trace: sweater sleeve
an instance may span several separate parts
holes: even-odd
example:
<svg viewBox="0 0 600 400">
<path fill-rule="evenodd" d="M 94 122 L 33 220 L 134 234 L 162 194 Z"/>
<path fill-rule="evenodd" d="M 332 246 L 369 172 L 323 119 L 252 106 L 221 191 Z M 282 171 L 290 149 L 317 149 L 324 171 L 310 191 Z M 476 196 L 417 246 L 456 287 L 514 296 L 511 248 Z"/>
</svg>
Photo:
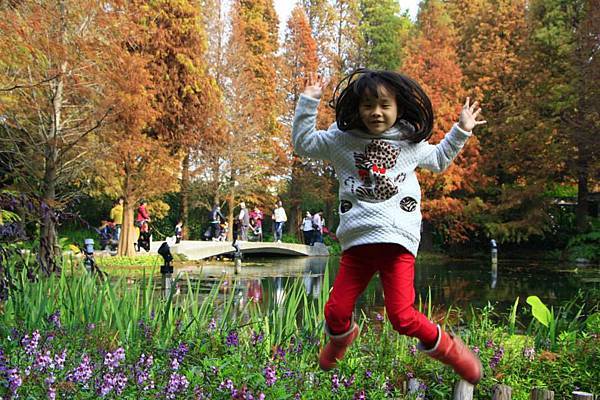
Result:
<svg viewBox="0 0 600 400">
<path fill-rule="evenodd" d="M 330 152 L 330 144 L 333 142 L 334 130 L 322 131 L 316 130 L 316 126 L 317 108 L 320 100 L 305 95 L 301 95 L 296 107 L 294 120 L 292 127 L 292 142 L 296 153 L 301 156 L 306 156 L 317 159 L 328 159 Z"/>
<path fill-rule="evenodd" d="M 451 130 L 446 134 L 444 138 L 439 144 L 435 145 L 427 143 L 423 143 L 423 148 L 420 153 L 423 155 L 418 162 L 418 167 L 424 168 L 436 172 L 441 172 L 445 170 L 456 156 L 472 133 L 465 131 L 458 127 L 458 124 L 454 124 Z"/>
</svg>

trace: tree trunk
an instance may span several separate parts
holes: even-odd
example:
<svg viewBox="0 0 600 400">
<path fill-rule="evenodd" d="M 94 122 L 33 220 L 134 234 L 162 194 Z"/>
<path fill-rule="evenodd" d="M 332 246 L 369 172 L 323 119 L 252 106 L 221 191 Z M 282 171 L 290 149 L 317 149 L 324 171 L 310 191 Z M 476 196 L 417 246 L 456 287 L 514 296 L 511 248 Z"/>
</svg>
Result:
<svg viewBox="0 0 600 400">
<path fill-rule="evenodd" d="M 232 188 L 230 195 L 229 195 L 227 200 L 228 204 L 228 211 L 227 220 L 230 228 L 229 229 L 227 236 L 227 240 L 233 240 L 234 224 L 234 215 L 235 201 L 234 192 Z"/>
<path fill-rule="evenodd" d="M 134 220 L 134 207 L 135 203 L 125 198 L 123 206 L 124 210 L 123 213 L 123 223 L 118 248 L 118 255 L 131 257 L 136 255 L 134 244 L 137 239 L 136 234 L 136 229 L 133 224 Z"/>
<path fill-rule="evenodd" d="M 190 176 L 189 170 L 190 168 L 190 153 L 191 152 L 187 151 L 183 159 L 182 166 L 182 175 L 180 193 L 181 206 L 180 213 L 180 219 L 183 224 L 183 230 L 182 234 L 184 239 L 188 239 L 189 225 L 189 198 Z"/>
<path fill-rule="evenodd" d="M 56 194 L 55 190 L 56 178 L 55 150 L 51 145 L 47 145 L 46 154 L 46 163 L 43 184 L 44 190 L 40 207 L 41 216 L 40 239 L 38 255 L 38 262 L 43 272 L 47 275 L 60 271 L 60 264 L 62 253 L 58 244 L 54 208 Z"/>
<path fill-rule="evenodd" d="M 587 157 L 582 154 L 582 150 L 580 148 L 580 159 L 578 162 L 578 198 L 576 212 L 576 225 L 578 233 L 583 233 L 587 231 L 588 223 L 587 224 L 589 210 L 588 203 L 588 166 Z"/>
</svg>

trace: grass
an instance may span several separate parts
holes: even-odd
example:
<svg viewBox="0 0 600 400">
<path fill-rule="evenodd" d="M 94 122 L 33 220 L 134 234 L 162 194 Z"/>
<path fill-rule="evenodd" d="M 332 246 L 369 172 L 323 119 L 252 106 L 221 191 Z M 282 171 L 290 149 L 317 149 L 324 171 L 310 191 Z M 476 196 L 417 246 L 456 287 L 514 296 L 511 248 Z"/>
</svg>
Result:
<svg viewBox="0 0 600 400">
<path fill-rule="evenodd" d="M 31 398 L 47 397 L 52 390 L 57 391 L 60 398 L 93 399 L 105 392 L 108 398 L 202 398 L 200 393 L 215 399 L 257 397 L 262 393 L 268 398 L 337 399 L 360 398 L 409 398 L 403 388 L 410 377 L 417 377 L 423 384 L 420 390 L 430 399 L 449 398 L 456 376 L 452 370 L 415 351 L 416 339 L 397 335 L 387 320 L 379 321 L 363 314 L 358 317 L 362 333 L 337 369 L 330 372 L 319 371 L 315 357 L 323 341 L 323 311 L 331 282 L 327 272 L 317 300 L 308 296 L 301 281 L 289 281 L 283 288 L 282 297 L 267 293 L 274 305 L 265 307 L 243 296 L 235 281 L 225 286 L 224 280 L 213 285 L 208 292 L 186 275 L 178 276 L 174 286 L 187 289 L 163 294 L 161 280 L 146 270 L 134 281 L 118 276 L 104 281 L 77 271 L 77 266 L 65 265 L 62 275 L 29 282 L 23 274 L 0 311 L 0 364 L 14 373 L 0 375 L 0 397 L 10 397 L 14 390 Z M 437 321 L 450 331 L 453 327 L 469 345 L 477 348 L 485 368 L 485 379 L 476 387 L 475 398 L 490 398 L 493 384 L 502 383 L 512 386 L 514 399 L 526 399 L 533 386 L 550 387 L 561 397 L 568 397 L 575 387 L 599 393 L 600 317 L 597 307 L 583 315 L 581 305 L 574 302 L 554 310 L 554 340 L 550 342 L 550 332 L 523 308 L 513 307 L 508 316 L 497 316 L 491 304 L 480 310 L 461 310 L 451 307 Z M 430 298 L 419 302 L 419 309 L 430 317 L 438 314 Z M 90 377 L 76 375 L 84 368 L 85 357 L 89 357 Z M 59 360 L 63 350 L 66 358 L 61 368 Z M 32 343 L 38 331 L 40 341 Z M 22 383 L 15 387 L 17 374 Z M 123 359 L 116 359 L 114 354 L 123 354 Z M 150 354 L 153 358 L 151 365 L 146 360 Z"/>
</svg>

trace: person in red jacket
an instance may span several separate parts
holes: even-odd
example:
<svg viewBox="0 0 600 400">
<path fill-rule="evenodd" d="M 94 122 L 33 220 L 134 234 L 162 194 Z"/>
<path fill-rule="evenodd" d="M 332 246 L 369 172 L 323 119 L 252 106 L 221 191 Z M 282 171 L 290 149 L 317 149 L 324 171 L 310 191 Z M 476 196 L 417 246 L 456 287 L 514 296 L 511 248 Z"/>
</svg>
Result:
<svg viewBox="0 0 600 400">
<path fill-rule="evenodd" d="M 140 234 L 138 238 L 137 245 L 137 251 L 140 251 L 142 248 L 149 252 L 150 248 L 150 235 L 148 222 L 152 221 L 151 220 L 147 208 L 147 202 L 144 200 L 142 200 L 137 210 L 137 214 L 135 224 L 140 230 Z"/>
</svg>

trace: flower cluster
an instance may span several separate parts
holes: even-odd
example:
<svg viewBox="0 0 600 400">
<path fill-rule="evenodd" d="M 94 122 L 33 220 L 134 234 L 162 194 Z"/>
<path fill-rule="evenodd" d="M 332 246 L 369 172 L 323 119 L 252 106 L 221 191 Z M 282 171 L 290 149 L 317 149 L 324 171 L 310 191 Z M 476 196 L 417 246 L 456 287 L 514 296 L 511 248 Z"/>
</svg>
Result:
<svg viewBox="0 0 600 400">
<path fill-rule="evenodd" d="M 154 381 L 150 377 L 150 370 L 153 365 L 153 356 L 151 355 L 147 356 L 143 353 L 138 360 L 135 365 L 134 373 L 135 373 L 136 384 L 140 387 L 145 391 L 152 389 L 155 387 Z"/>
<path fill-rule="evenodd" d="M 226 345 L 230 347 L 237 347 L 239 344 L 238 336 L 237 332 L 232 330 L 233 331 L 230 331 L 226 339 Z"/>
<path fill-rule="evenodd" d="M 58 310 L 56 311 L 48 317 L 48 321 L 58 329 L 61 329 L 60 310 Z"/>
<path fill-rule="evenodd" d="M 523 350 L 523 357 L 528 360 L 532 362 L 535 358 L 535 353 L 536 355 L 535 348 L 531 347 L 525 347 Z"/>
<path fill-rule="evenodd" d="M 109 372 L 103 376 L 102 380 L 98 389 L 98 394 L 103 397 L 107 395 L 114 390 L 117 395 L 121 394 L 126 386 L 127 382 L 127 377 L 124 373 L 120 372 L 115 373 Z"/>
<path fill-rule="evenodd" d="M 173 372 L 171 375 L 165 391 L 167 399 L 174 399 L 178 393 L 183 391 L 189 387 L 189 383 L 186 377 L 177 373 Z"/>
<path fill-rule="evenodd" d="M 108 370 L 112 372 L 114 369 L 119 367 L 121 361 L 125 360 L 125 353 L 124 348 L 120 347 L 113 353 L 108 352 L 105 356 L 104 359 L 104 365 L 108 367 Z"/>
<path fill-rule="evenodd" d="M 86 387 L 88 382 L 91 378 L 93 374 L 93 367 L 90 362 L 90 359 L 88 355 L 84 354 L 81 363 L 72 371 L 67 375 L 67 381 L 82 384 Z"/>
<path fill-rule="evenodd" d="M 25 335 L 22 339 L 21 341 L 21 345 L 24 349 L 25 353 L 29 355 L 34 355 L 37 351 L 37 350 L 41 336 L 38 330 L 35 330 L 32 334 L 30 339 L 29 335 Z"/>
<path fill-rule="evenodd" d="M 504 347 L 499 345 L 496 349 L 494 354 L 490 360 L 489 365 L 491 369 L 495 369 L 499 363 L 502 359 L 504 354 Z"/>
<path fill-rule="evenodd" d="M 277 380 L 275 367 L 270 365 L 267 365 L 264 369 L 264 374 L 267 386 L 273 386 Z"/>
</svg>

